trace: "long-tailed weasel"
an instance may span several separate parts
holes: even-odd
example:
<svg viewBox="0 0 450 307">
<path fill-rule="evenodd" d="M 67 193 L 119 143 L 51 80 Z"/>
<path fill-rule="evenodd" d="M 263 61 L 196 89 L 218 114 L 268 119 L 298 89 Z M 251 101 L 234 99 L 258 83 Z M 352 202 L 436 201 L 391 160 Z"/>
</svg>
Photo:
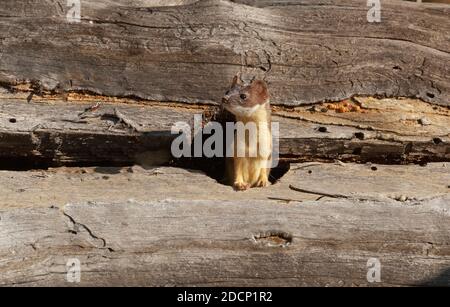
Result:
<svg viewBox="0 0 450 307">
<path fill-rule="evenodd" d="M 253 127 L 256 127 L 256 133 L 245 132 L 243 137 L 238 137 L 238 133 L 235 132 L 233 144 L 234 151 L 232 159 L 227 159 L 227 178 L 236 190 L 242 191 L 254 187 L 265 187 L 269 185 L 269 176 L 270 170 L 272 149 L 271 120 L 270 97 L 266 82 L 259 80 L 255 80 L 248 84 L 244 84 L 239 75 L 234 77 L 231 87 L 226 93 L 222 100 L 222 107 L 234 115 L 237 123 L 241 122 L 245 125 L 254 123 Z M 239 146 L 246 149 L 244 157 L 241 150 L 239 153 Z M 255 144 L 257 144 L 256 155 L 254 151 Z"/>
</svg>

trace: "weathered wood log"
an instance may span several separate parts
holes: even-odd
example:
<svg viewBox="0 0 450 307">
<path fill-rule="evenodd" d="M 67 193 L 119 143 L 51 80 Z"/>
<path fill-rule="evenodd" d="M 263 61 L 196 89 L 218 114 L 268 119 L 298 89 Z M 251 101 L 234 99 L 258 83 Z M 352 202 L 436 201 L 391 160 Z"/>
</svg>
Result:
<svg viewBox="0 0 450 307">
<path fill-rule="evenodd" d="M 436 161 L 447 161 L 450 157 L 449 137 L 450 127 L 449 110 L 411 99 L 381 99 L 354 97 L 354 99 L 335 104 L 324 104 L 312 107 L 300 107 L 284 110 L 275 107 L 275 114 L 282 117 L 292 118 L 298 120 L 274 119 L 280 121 L 280 152 L 283 157 L 291 154 L 293 159 L 303 157 L 309 160 L 320 159 L 336 159 L 367 162 L 394 163 Z M 357 111 L 351 112 L 346 110 L 357 107 Z"/>
<path fill-rule="evenodd" d="M 57 168 L 47 170 L 37 170 L 29 172 L 0 171 L 1 184 L 0 189 L 0 208 L 24 208 L 49 207 L 53 205 L 69 203 L 101 202 L 105 203 L 134 201 L 143 202 L 150 200 L 161 201 L 168 198 L 176 200 L 208 200 L 212 201 L 237 200 L 276 200 L 282 204 L 297 201 L 315 200 L 321 196 L 311 192 L 319 192 L 344 195 L 350 199 L 370 199 L 380 201 L 405 199 L 407 205 L 423 200 L 439 197 L 449 192 L 450 175 L 448 163 L 431 163 L 426 166 L 410 165 L 344 164 L 338 163 L 332 164 L 312 162 L 300 164 L 292 164 L 290 171 L 281 178 L 279 182 L 265 189 L 252 189 L 243 193 L 236 193 L 231 187 L 219 183 L 214 179 L 201 172 L 177 168 L 165 167 L 145 169 L 139 166 L 127 167 L 107 167 Z M 297 192 L 296 188 L 310 189 L 311 193 Z"/>
<path fill-rule="evenodd" d="M 184 6 L 151 7 L 159 2 L 142 2 L 120 1 L 113 5 L 108 1 L 82 0 L 81 23 L 69 23 L 66 17 L 68 9 L 57 2 L 48 0 L 30 1 L 3 0 L 0 9 L 0 81 L 5 87 L 27 86 L 37 92 L 47 89 L 57 92 L 74 91 L 88 91 L 109 96 L 132 96 L 157 101 L 200 102 L 217 102 L 234 74 L 239 71 L 265 78 L 271 85 L 274 104 L 296 105 L 343 99 L 356 95 L 369 95 L 417 97 L 430 102 L 448 106 L 450 101 L 450 53 L 450 8 L 446 5 L 420 5 L 403 1 L 383 2 L 381 23 L 367 22 L 367 2 L 354 0 L 242 1 L 207 0 Z"/>
<path fill-rule="evenodd" d="M 111 169 L 82 169 L 70 173 L 60 169 L 44 172 L 0 172 L 0 190 L 4 196 L 0 201 L 0 285 L 73 285 L 66 281 L 67 263 L 70 258 L 79 258 L 81 265 L 81 283 L 76 285 L 111 285 L 244 286 L 301 286 L 428 285 L 450 285 L 450 201 L 448 189 L 450 165 L 438 163 L 425 166 L 381 166 L 375 171 L 368 165 L 295 164 L 285 178 L 268 189 L 258 189 L 240 193 L 218 184 L 204 175 L 175 169 L 159 168 L 146 171 L 135 167 L 132 172 L 126 169 L 111 175 Z M 366 278 L 368 258 L 377 258 L 381 264 L 381 283 L 370 284 Z M 345 198 L 324 197 L 316 201 L 317 195 L 300 193 L 290 189 L 291 184 L 318 193 L 342 194 Z M 393 195 L 406 195 L 397 200 Z M 125 199 L 133 194 L 135 199 Z M 35 192 L 33 201 L 28 199 Z M 108 179 L 103 178 L 108 170 Z"/>
<path fill-rule="evenodd" d="M 81 114 L 86 109 L 99 103 L 98 97 L 84 96 L 84 100 L 65 102 L 58 98 L 41 98 L 35 95 L 31 103 L 24 102 L 27 94 L 18 95 L 0 94 L 0 163 L 3 168 L 23 168 L 68 165 L 128 165 L 145 160 L 146 164 L 161 165 L 171 160 L 171 142 L 177 136 L 171 134 L 171 128 L 176 122 L 183 121 L 193 127 L 194 114 L 201 114 L 207 122 L 215 111 L 211 107 L 182 104 L 138 104 L 134 101 L 120 99 L 112 104 L 111 99 L 103 97 L 107 102 L 100 104 L 98 110 Z M 279 123 L 279 145 L 281 158 L 286 161 L 342 160 L 364 162 L 396 163 L 442 161 L 450 161 L 450 112 L 446 107 L 433 106 L 418 100 L 406 99 L 401 100 L 364 98 L 357 98 L 339 103 L 328 103 L 309 107 L 285 108 L 275 107 L 273 121 Z M 335 109 L 358 107 L 358 111 L 339 113 Z"/>
<path fill-rule="evenodd" d="M 1 102 L 1 122 L 0 143 L 2 162 L 5 168 L 11 162 L 47 166 L 108 163 L 110 165 L 117 165 L 134 163 L 141 155 L 152 155 L 158 166 L 169 160 L 171 143 L 175 135 L 171 135 L 171 126 L 180 120 L 192 124 L 195 109 L 170 108 L 161 106 L 148 107 L 140 106 L 131 106 L 101 105 L 99 112 L 89 112 L 84 116 L 79 115 L 90 105 L 84 104 L 44 104 L 13 101 Z M 129 117 L 142 124 L 142 130 L 138 131 L 130 126 L 115 113 L 115 109 L 119 109 Z"/>
</svg>

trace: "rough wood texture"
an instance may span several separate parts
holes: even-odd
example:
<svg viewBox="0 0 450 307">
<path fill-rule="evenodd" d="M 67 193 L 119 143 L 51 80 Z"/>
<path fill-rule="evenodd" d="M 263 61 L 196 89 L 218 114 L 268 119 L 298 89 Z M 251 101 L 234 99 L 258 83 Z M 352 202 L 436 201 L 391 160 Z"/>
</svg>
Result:
<svg viewBox="0 0 450 307">
<path fill-rule="evenodd" d="M 205 119 L 210 118 L 214 110 L 206 106 L 195 106 L 179 104 L 138 104 L 134 101 L 123 100 L 119 102 L 108 99 L 95 111 L 79 116 L 86 109 L 97 104 L 97 97 L 86 96 L 84 100 L 65 102 L 60 100 L 33 96 L 31 104 L 25 102 L 26 95 L 0 94 L 0 149 L 1 165 L 6 168 L 19 163 L 24 167 L 97 164 L 126 165 L 146 160 L 145 164 L 162 165 L 171 159 L 170 148 L 171 142 L 175 136 L 171 134 L 171 128 L 177 121 L 184 121 L 193 126 L 194 114 L 203 114 Z M 348 161 L 392 163 L 450 161 L 450 111 L 444 107 L 434 106 L 417 100 L 407 99 L 402 100 L 363 98 L 357 97 L 350 101 L 323 104 L 312 107 L 283 108 L 275 107 L 273 121 L 280 124 L 280 156 L 285 161 L 304 161 L 341 159 Z M 359 111 L 339 113 L 332 108 L 342 108 L 342 105 L 357 106 Z"/>
<path fill-rule="evenodd" d="M 397 1 L 382 2 L 382 23 L 368 23 L 366 1 L 348 0 L 235 0 L 169 0 L 82 0 L 81 23 L 67 23 L 67 7 L 54 0 L 3 0 L 0 9 L 0 168 L 24 169 L 65 165 L 95 165 L 99 167 L 62 168 L 21 172 L 0 170 L 0 285 L 66 285 L 66 262 L 75 257 L 81 261 L 81 285 L 295 286 L 306 285 L 367 286 L 367 259 L 377 257 L 381 263 L 381 283 L 374 285 L 450 285 L 450 164 L 450 134 L 449 115 L 450 97 L 450 9 L 448 5 L 421 5 Z M 151 168 L 170 162 L 171 125 L 179 121 L 192 123 L 193 114 L 204 114 L 205 122 L 215 117 L 212 105 L 218 102 L 233 76 L 239 70 L 269 81 L 275 121 L 280 122 L 280 155 L 287 161 L 342 159 L 346 161 L 396 163 L 436 161 L 442 162 L 417 165 L 393 166 L 370 164 L 318 163 L 292 164 L 289 172 L 272 187 L 239 193 L 200 172 L 167 167 Z M 418 97 L 378 99 L 366 96 Z M 138 162 L 144 167 L 118 167 Z M 213 161 L 199 161 L 209 168 Z"/>
<path fill-rule="evenodd" d="M 267 189 L 238 193 L 216 183 L 202 174 L 167 168 L 145 170 L 134 167 L 133 172 L 122 170 L 103 178 L 107 169 L 74 169 L 72 173 L 60 169 L 47 172 L 0 172 L 0 192 L 7 197 L 0 200 L 0 285 L 71 285 L 66 282 L 66 264 L 69 258 L 77 257 L 81 262 L 81 285 L 156 285 L 287 286 L 312 285 L 361 286 L 368 285 L 366 264 L 369 258 L 376 257 L 381 261 L 381 283 L 371 285 L 450 285 L 450 199 L 447 185 L 450 181 L 449 164 L 436 163 L 425 166 L 380 166 L 376 172 L 366 165 L 334 164 L 293 164 L 292 171 L 277 184 Z M 346 196 L 339 198 L 324 197 L 314 202 L 318 195 L 300 193 L 290 189 L 291 184 L 306 189 Z M 31 193 L 42 199 L 40 203 L 29 202 Z M 137 194 L 134 199 L 124 199 L 131 194 Z M 398 201 L 393 195 L 406 195 Z"/>
<path fill-rule="evenodd" d="M 450 101 L 450 54 L 450 9 L 448 5 L 417 4 L 403 1 L 382 2 L 382 23 L 369 23 L 366 18 L 368 9 L 366 1 L 349 0 L 243 1 L 206 0 L 184 6 L 154 7 L 159 1 L 142 1 L 134 3 L 124 0 L 112 5 L 110 1 L 83 0 L 81 9 L 82 23 L 68 23 L 66 19 L 67 8 L 56 1 L 44 0 L 30 1 L 3 0 L 0 9 L 0 82 L 7 87 L 24 83 L 38 91 L 46 89 L 58 92 L 82 90 L 110 96 L 135 96 L 156 101 L 201 102 L 217 102 L 233 76 L 239 70 L 265 78 L 271 85 L 274 104 L 296 105 L 348 98 L 354 95 L 378 95 L 416 97 L 435 103 L 448 106 Z M 181 1 L 173 1 L 168 4 L 177 4 Z"/>
<path fill-rule="evenodd" d="M 430 105 L 417 100 L 409 99 L 382 99 L 355 97 L 340 103 L 328 103 L 307 107 L 299 107 L 292 109 L 284 109 L 275 108 L 275 114 L 274 121 L 280 121 L 280 151 L 282 155 L 312 160 L 321 158 L 386 163 L 418 162 L 433 161 L 448 161 L 450 157 L 450 114 L 449 109 Z M 357 111 L 353 112 L 347 110 L 357 107 Z"/>
<path fill-rule="evenodd" d="M 151 168 L 145 169 L 139 166 L 127 167 L 94 167 L 72 168 L 55 168 L 47 171 L 39 170 L 27 172 L 0 171 L 0 178 L 4 178 L 0 186 L 0 208 L 26 208 L 47 207 L 71 202 L 80 203 L 92 201 L 105 203 L 134 201 L 143 202 L 150 200 L 161 201 L 168 198 L 175 200 L 208 200 L 212 201 L 237 200 L 275 200 L 282 204 L 294 201 L 315 200 L 322 195 L 298 192 L 292 188 L 302 188 L 317 192 L 345 195 L 349 199 L 365 198 L 383 201 L 401 199 L 403 195 L 411 206 L 417 201 L 439 197 L 449 192 L 447 185 L 450 181 L 450 163 L 431 163 L 426 166 L 406 165 L 343 164 L 339 163 L 331 164 L 312 162 L 291 165 L 290 171 L 277 183 L 265 189 L 252 189 L 243 193 L 237 193 L 229 186 L 220 184 L 215 180 L 198 171 L 167 167 Z"/>
<path fill-rule="evenodd" d="M 14 100 L 9 100 L 0 104 L 1 122 L 0 127 L 0 146 L 4 167 L 8 167 L 8 163 L 13 160 L 20 161 L 26 165 L 30 163 L 37 165 L 57 165 L 109 163 L 110 165 L 119 164 L 129 164 L 139 160 L 139 156 L 146 155 L 155 160 L 156 165 L 160 165 L 170 159 L 170 146 L 174 137 L 171 133 L 171 126 L 179 121 L 187 122 L 192 125 L 193 115 L 201 112 L 194 109 L 176 108 L 171 108 L 160 106 L 147 107 L 135 105 L 131 107 L 124 105 L 102 104 L 98 112 L 87 112 L 84 117 L 79 114 L 94 104 L 80 104 L 58 103 L 52 104 L 26 103 Z M 125 118 L 131 118 L 138 123 L 138 127 L 131 127 Z M 115 109 L 120 110 L 119 115 L 115 113 Z"/>
</svg>

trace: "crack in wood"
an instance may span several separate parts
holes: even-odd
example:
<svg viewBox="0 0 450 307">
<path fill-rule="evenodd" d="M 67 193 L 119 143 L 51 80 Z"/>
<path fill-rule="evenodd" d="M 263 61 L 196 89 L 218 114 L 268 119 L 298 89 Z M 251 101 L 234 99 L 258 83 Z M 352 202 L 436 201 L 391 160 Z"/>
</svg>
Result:
<svg viewBox="0 0 450 307">
<path fill-rule="evenodd" d="M 68 218 L 69 222 L 69 232 L 75 235 L 79 235 L 80 228 L 86 231 L 86 232 L 94 242 L 100 242 L 100 244 L 94 244 L 95 247 L 112 251 L 112 249 L 108 248 L 107 245 L 106 240 L 103 238 L 96 236 L 86 225 L 76 221 L 74 218 L 67 213 L 63 211 L 63 215 Z"/>
</svg>

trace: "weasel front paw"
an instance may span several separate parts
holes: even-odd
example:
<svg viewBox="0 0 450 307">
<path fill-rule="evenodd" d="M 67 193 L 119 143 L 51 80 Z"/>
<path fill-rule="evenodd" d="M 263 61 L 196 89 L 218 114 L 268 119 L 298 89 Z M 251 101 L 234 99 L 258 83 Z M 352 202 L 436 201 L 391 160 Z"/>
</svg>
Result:
<svg viewBox="0 0 450 307">
<path fill-rule="evenodd" d="M 268 179 L 260 179 L 260 181 L 259 179 L 255 185 L 255 187 L 268 187 L 270 185 L 270 181 L 269 183 Z"/>
<path fill-rule="evenodd" d="M 234 189 L 237 191 L 244 191 L 249 189 L 250 188 L 250 184 L 242 182 L 235 182 L 233 185 Z"/>
</svg>

